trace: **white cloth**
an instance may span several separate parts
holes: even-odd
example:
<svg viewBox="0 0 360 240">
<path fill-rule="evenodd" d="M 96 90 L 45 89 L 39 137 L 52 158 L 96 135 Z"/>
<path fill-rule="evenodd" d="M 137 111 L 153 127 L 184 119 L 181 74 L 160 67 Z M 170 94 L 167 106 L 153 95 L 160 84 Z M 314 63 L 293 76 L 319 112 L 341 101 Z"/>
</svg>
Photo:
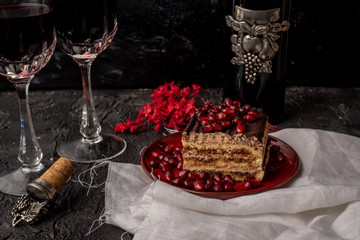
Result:
<svg viewBox="0 0 360 240">
<path fill-rule="evenodd" d="M 120 227 L 134 234 L 134 240 L 151 239 L 177 240 L 182 239 L 190 240 L 235 239 L 322 239 L 360 239 L 360 138 L 338 133 L 319 130 L 305 129 L 287 129 L 271 134 L 293 147 L 300 157 L 301 169 L 294 179 L 284 187 L 256 194 L 243 196 L 227 200 L 222 200 L 203 198 L 186 192 L 159 181 L 153 182 L 138 165 L 118 163 L 110 163 L 105 190 L 105 200 L 106 222 Z"/>
</svg>

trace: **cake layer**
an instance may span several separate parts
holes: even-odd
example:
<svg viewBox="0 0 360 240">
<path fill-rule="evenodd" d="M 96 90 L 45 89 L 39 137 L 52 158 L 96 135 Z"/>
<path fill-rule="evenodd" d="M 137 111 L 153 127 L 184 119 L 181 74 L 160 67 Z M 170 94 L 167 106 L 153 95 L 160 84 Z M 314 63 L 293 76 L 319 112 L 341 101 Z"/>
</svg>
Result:
<svg viewBox="0 0 360 240">
<path fill-rule="evenodd" d="M 186 166 L 183 167 L 191 171 L 196 171 L 217 172 L 225 172 L 223 171 L 236 172 L 238 171 L 243 172 L 253 173 L 256 171 L 261 170 L 263 169 L 262 164 L 262 158 L 261 161 L 261 166 L 257 166 L 253 164 L 246 162 L 238 163 L 236 162 L 219 160 L 208 162 L 199 161 L 192 159 L 187 161 Z"/>
<path fill-rule="evenodd" d="M 182 156 L 189 160 L 195 160 L 200 162 L 209 163 L 217 161 L 233 162 L 238 163 L 244 163 L 255 162 L 260 163 L 257 165 L 261 166 L 263 161 L 263 157 L 258 157 L 250 155 L 238 154 L 231 154 L 223 153 L 225 154 L 217 153 L 209 153 L 211 154 L 203 153 L 199 153 L 198 151 L 194 150 L 189 150 Z"/>
<path fill-rule="evenodd" d="M 214 154 L 234 154 L 251 155 L 257 157 L 264 157 L 264 147 L 267 141 L 267 127 L 265 133 L 260 141 L 254 137 L 248 138 L 243 134 L 239 134 L 231 136 L 225 133 L 220 132 L 210 133 L 205 134 L 192 132 L 188 134 L 189 138 L 183 137 L 182 143 L 185 150 L 184 152 L 189 151 L 195 149 L 198 151 L 194 154 L 199 154 L 203 152 Z"/>
<path fill-rule="evenodd" d="M 199 173 L 203 171 L 210 173 L 216 172 L 222 174 L 222 176 L 229 175 L 236 181 L 243 181 L 245 177 L 249 178 L 253 177 L 260 181 L 263 179 L 265 171 L 269 158 L 269 147 L 267 147 L 263 158 L 254 159 L 253 161 L 249 161 L 240 159 L 232 160 L 228 160 L 221 158 L 215 160 L 213 159 L 209 161 L 202 161 L 195 158 L 188 158 L 186 162 L 185 160 L 183 168 L 192 171 Z"/>
<path fill-rule="evenodd" d="M 206 134 L 193 132 L 189 134 L 189 138 L 183 141 L 183 148 L 188 149 L 197 149 L 199 152 L 204 151 L 215 153 L 242 153 L 248 155 L 263 156 L 264 145 L 262 144 L 263 140 L 260 142 L 255 139 L 248 140 L 245 135 L 240 135 L 242 136 L 235 135 L 231 137 L 228 134 L 220 132 Z M 266 139 L 264 139 L 266 144 Z"/>
</svg>

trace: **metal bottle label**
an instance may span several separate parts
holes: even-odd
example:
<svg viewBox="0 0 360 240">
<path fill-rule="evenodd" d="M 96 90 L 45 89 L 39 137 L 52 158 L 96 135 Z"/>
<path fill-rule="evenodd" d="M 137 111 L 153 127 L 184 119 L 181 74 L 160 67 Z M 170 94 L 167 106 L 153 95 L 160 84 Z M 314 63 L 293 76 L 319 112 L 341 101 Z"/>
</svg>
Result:
<svg viewBox="0 0 360 240">
<path fill-rule="evenodd" d="M 236 55 L 231 60 L 231 64 L 244 65 L 245 73 L 245 78 L 247 82 L 253 84 L 255 83 L 258 72 L 271 73 L 272 71 L 272 60 L 280 48 L 277 41 L 280 37 L 279 32 L 288 30 L 290 26 L 289 21 L 284 20 L 282 23 L 278 22 L 280 18 L 280 8 L 276 8 L 267 10 L 251 10 L 243 8 L 239 6 L 235 6 L 234 16 L 228 15 L 225 17 L 227 26 L 231 27 L 235 33 L 231 36 L 232 50 Z"/>
</svg>

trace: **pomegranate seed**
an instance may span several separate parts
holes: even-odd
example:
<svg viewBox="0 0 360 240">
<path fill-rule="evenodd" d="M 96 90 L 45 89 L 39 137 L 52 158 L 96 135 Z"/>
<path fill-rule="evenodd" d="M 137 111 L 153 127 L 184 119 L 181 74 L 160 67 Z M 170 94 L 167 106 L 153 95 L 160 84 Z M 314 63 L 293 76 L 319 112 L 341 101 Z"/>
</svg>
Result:
<svg viewBox="0 0 360 240">
<path fill-rule="evenodd" d="M 239 110 L 241 115 L 244 116 L 248 113 L 247 112 L 244 108 L 240 108 Z"/>
<path fill-rule="evenodd" d="M 162 167 L 161 168 L 162 172 L 164 173 L 168 171 L 171 171 L 171 166 L 167 165 L 166 165 Z"/>
<path fill-rule="evenodd" d="M 230 175 L 226 175 L 224 178 L 224 179 L 227 183 L 234 184 L 234 182 Z"/>
<path fill-rule="evenodd" d="M 174 145 L 170 144 L 168 146 L 167 144 L 164 148 L 164 152 L 166 153 L 170 153 L 169 154 L 173 152 L 174 148 Z"/>
<path fill-rule="evenodd" d="M 221 111 L 226 114 L 231 116 L 235 115 L 235 110 L 230 108 L 226 108 Z"/>
<path fill-rule="evenodd" d="M 157 145 L 162 149 L 164 149 L 167 144 L 163 142 L 161 142 Z"/>
<path fill-rule="evenodd" d="M 208 115 L 208 119 L 209 123 L 212 123 L 216 121 L 216 114 L 215 113 L 211 113 Z"/>
<path fill-rule="evenodd" d="M 187 174 L 187 178 L 191 180 L 196 180 L 200 179 L 200 175 L 194 172 L 190 172 Z"/>
<path fill-rule="evenodd" d="M 243 133 L 245 130 L 245 125 L 243 124 L 240 124 L 236 125 L 236 131 L 239 133 Z"/>
<path fill-rule="evenodd" d="M 150 166 L 155 168 L 159 167 L 159 165 L 161 161 L 158 159 L 153 159 L 149 161 Z"/>
<path fill-rule="evenodd" d="M 224 130 L 223 129 L 223 128 L 220 124 L 216 123 L 213 123 L 213 130 L 217 132 Z"/>
<path fill-rule="evenodd" d="M 177 169 L 181 170 L 183 167 L 183 161 L 179 161 L 176 167 Z"/>
<path fill-rule="evenodd" d="M 244 116 L 244 120 L 248 122 L 254 122 L 255 121 L 255 117 L 253 115 L 249 114 L 248 114 Z"/>
<path fill-rule="evenodd" d="M 177 152 L 181 152 L 182 151 L 182 147 L 178 146 L 175 148 L 176 153 Z"/>
<path fill-rule="evenodd" d="M 203 128 L 202 127 L 204 133 L 208 133 L 213 131 L 213 127 L 210 125 L 204 125 Z"/>
<path fill-rule="evenodd" d="M 189 180 L 184 180 L 184 186 L 188 188 L 192 188 L 193 186 L 193 181 Z"/>
<path fill-rule="evenodd" d="M 258 117 L 259 116 L 259 112 L 255 111 L 249 111 L 248 114 L 250 114 L 254 116 L 254 117 Z"/>
<path fill-rule="evenodd" d="M 176 167 L 177 166 L 179 162 L 176 160 L 172 158 L 171 157 L 168 161 L 170 165 L 171 166 Z"/>
<path fill-rule="evenodd" d="M 279 151 L 277 153 L 277 160 L 279 161 L 283 161 L 285 158 L 283 154 Z"/>
<path fill-rule="evenodd" d="M 230 107 L 231 106 L 233 102 L 232 99 L 228 98 L 225 98 L 224 100 L 224 104 L 228 107 Z"/>
<path fill-rule="evenodd" d="M 163 160 L 164 159 L 164 155 L 160 154 L 157 158 L 160 160 Z"/>
<path fill-rule="evenodd" d="M 223 189 L 221 185 L 214 185 L 213 190 L 216 192 L 221 192 Z"/>
<path fill-rule="evenodd" d="M 170 164 L 166 161 L 161 161 L 159 165 L 160 169 L 161 168 L 165 166 L 168 166 Z"/>
<path fill-rule="evenodd" d="M 185 179 L 187 176 L 189 172 L 188 170 L 184 169 L 179 172 L 179 176 L 177 176 L 181 179 Z"/>
<path fill-rule="evenodd" d="M 226 129 L 231 127 L 231 125 L 230 121 L 226 120 L 222 121 L 220 123 L 223 128 Z"/>
<path fill-rule="evenodd" d="M 243 190 L 248 190 L 252 189 L 252 184 L 249 182 L 245 182 L 243 186 Z"/>
<path fill-rule="evenodd" d="M 233 189 L 233 188 L 232 184 L 228 183 L 226 183 L 223 188 L 224 188 L 225 191 L 232 191 Z"/>
<path fill-rule="evenodd" d="M 261 182 L 255 178 L 246 178 L 245 180 L 246 182 L 250 182 L 253 188 L 256 188 L 260 186 L 261 184 Z"/>
<path fill-rule="evenodd" d="M 204 191 L 205 189 L 205 184 L 204 180 L 200 179 L 196 180 L 193 182 L 193 187 L 195 191 Z"/>
<path fill-rule="evenodd" d="M 199 119 L 200 121 L 207 120 L 208 122 L 208 116 L 206 115 L 202 116 L 200 116 Z"/>
<path fill-rule="evenodd" d="M 156 158 L 157 156 L 158 158 L 159 154 L 157 151 L 153 151 L 152 150 L 151 155 Z"/>
<path fill-rule="evenodd" d="M 205 185 L 205 189 L 208 191 L 212 191 L 214 186 L 214 180 L 212 179 L 207 179 Z"/>
<path fill-rule="evenodd" d="M 216 119 L 219 121 L 221 121 L 225 119 L 226 118 L 226 114 L 222 112 L 220 112 L 216 114 Z"/>
<path fill-rule="evenodd" d="M 206 179 L 208 175 L 207 172 L 203 171 L 202 172 L 201 171 L 199 175 L 200 179 Z"/>
<path fill-rule="evenodd" d="M 239 110 L 238 109 L 238 108 L 233 105 L 228 108 L 235 111 L 233 112 L 236 114 L 237 114 Z"/>
<path fill-rule="evenodd" d="M 215 179 L 214 183 L 215 185 L 219 185 L 223 186 L 226 182 L 225 180 L 221 180 L 217 181 Z"/>
<path fill-rule="evenodd" d="M 210 114 L 211 114 L 215 112 L 215 109 L 211 108 L 207 111 L 209 115 Z"/>
<path fill-rule="evenodd" d="M 180 154 L 176 157 L 178 161 L 183 161 L 183 158 L 182 154 Z"/>
<path fill-rule="evenodd" d="M 209 178 L 207 179 L 206 180 L 206 184 L 213 185 L 214 183 L 214 179 L 210 178 Z"/>
<path fill-rule="evenodd" d="M 222 105 L 215 105 L 215 107 L 214 107 L 216 112 L 221 112 L 222 108 Z"/>
<path fill-rule="evenodd" d="M 172 180 L 172 184 L 176 186 L 182 186 L 183 184 L 183 180 L 179 179 L 180 178 L 176 178 Z"/>
<path fill-rule="evenodd" d="M 235 125 L 239 124 L 244 123 L 243 117 L 242 119 L 240 116 L 234 116 L 232 120 L 232 124 Z"/>
<path fill-rule="evenodd" d="M 181 152 L 177 152 L 175 149 L 174 152 L 172 155 L 174 158 L 177 158 L 180 153 Z"/>
<path fill-rule="evenodd" d="M 164 161 L 168 162 L 169 158 L 168 156 L 164 156 L 163 161 Z"/>
<path fill-rule="evenodd" d="M 208 105 L 208 104 L 204 106 L 203 109 L 204 111 L 208 111 L 211 107 L 211 105 Z"/>
<path fill-rule="evenodd" d="M 202 126 L 210 124 L 210 121 L 208 120 L 202 120 L 200 123 Z"/>
<path fill-rule="evenodd" d="M 169 182 L 173 182 L 172 181 L 174 178 L 173 172 L 169 170 L 165 172 L 164 175 L 165 179 Z"/>
<path fill-rule="evenodd" d="M 220 181 L 221 179 L 221 175 L 218 173 L 213 173 L 213 179 L 216 181 Z"/>
<path fill-rule="evenodd" d="M 238 108 L 242 105 L 241 104 L 240 101 L 235 100 L 234 102 L 233 100 L 233 105 Z"/>
<path fill-rule="evenodd" d="M 251 106 L 249 105 L 245 105 L 244 107 L 247 112 L 251 111 Z"/>
</svg>

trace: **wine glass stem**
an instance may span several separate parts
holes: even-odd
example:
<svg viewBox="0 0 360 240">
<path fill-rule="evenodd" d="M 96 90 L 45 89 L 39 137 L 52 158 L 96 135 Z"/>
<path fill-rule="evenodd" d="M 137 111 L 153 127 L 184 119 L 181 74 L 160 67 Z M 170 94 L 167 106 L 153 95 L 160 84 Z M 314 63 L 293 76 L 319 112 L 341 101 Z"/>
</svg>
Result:
<svg viewBox="0 0 360 240">
<path fill-rule="evenodd" d="M 83 97 L 84 101 L 83 105 L 82 118 L 80 129 L 80 132 L 83 136 L 83 141 L 87 143 L 96 143 L 101 141 L 102 139 L 100 135 L 101 130 L 101 126 L 96 114 L 92 93 L 91 82 L 91 65 L 93 60 L 75 60 L 78 64 L 81 70 L 83 89 Z"/>
<path fill-rule="evenodd" d="M 42 151 L 38 143 L 33 124 L 31 114 L 28 97 L 28 91 L 31 79 L 34 77 L 32 75 L 31 77 L 15 82 L 11 81 L 15 87 L 17 92 L 19 107 L 21 128 L 20 133 L 20 143 L 19 147 L 18 160 L 22 163 L 23 167 L 30 171 L 37 171 L 42 168 L 40 163 L 43 156 Z M 31 141 L 27 141 L 27 139 L 31 139 Z"/>
</svg>

